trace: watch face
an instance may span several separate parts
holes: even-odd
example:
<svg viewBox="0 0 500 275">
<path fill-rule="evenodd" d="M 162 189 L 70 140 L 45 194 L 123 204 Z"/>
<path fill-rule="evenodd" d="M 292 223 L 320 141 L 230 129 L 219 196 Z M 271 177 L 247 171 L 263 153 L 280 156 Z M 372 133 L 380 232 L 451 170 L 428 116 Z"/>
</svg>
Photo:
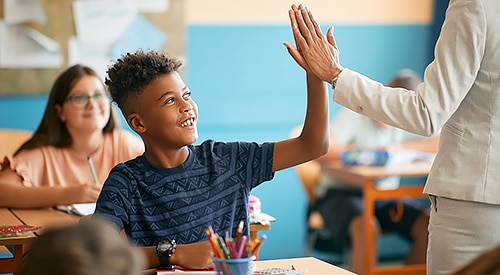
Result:
<svg viewBox="0 0 500 275">
<path fill-rule="evenodd" d="M 176 247 L 176 243 L 175 240 L 164 240 L 157 244 L 157 250 L 160 252 L 167 252 L 171 253 L 175 252 Z"/>
<path fill-rule="evenodd" d="M 170 242 L 166 241 L 159 243 L 158 247 L 160 251 L 164 252 L 167 251 L 172 248 L 172 246 Z"/>
</svg>

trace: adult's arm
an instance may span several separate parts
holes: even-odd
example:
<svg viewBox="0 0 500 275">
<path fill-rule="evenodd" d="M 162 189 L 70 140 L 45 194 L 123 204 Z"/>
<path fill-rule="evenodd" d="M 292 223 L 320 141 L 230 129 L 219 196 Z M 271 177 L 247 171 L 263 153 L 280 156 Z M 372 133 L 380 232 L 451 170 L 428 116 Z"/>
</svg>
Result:
<svg viewBox="0 0 500 275">
<path fill-rule="evenodd" d="M 332 29 L 328 30 L 326 39 L 322 34 L 318 24 L 310 12 L 303 6 L 293 9 L 290 13 L 294 36 L 308 65 L 325 81 L 329 81 L 339 72 L 333 99 L 336 102 L 354 111 L 383 122 L 417 134 L 428 136 L 436 133 L 457 109 L 470 90 L 479 72 L 485 50 L 486 24 L 483 8 L 480 1 L 468 0 L 459 0 L 450 2 L 440 36 L 435 47 L 435 59 L 426 69 L 424 76 L 424 83 L 418 86 L 417 90 L 413 91 L 400 88 L 389 88 L 360 74 L 348 69 L 342 69 L 340 65 L 332 62 L 331 56 L 335 56 L 336 45 Z M 319 68 L 326 70 L 318 74 Z M 338 51 L 336 57 L 338 61 Z"/>
</svg>

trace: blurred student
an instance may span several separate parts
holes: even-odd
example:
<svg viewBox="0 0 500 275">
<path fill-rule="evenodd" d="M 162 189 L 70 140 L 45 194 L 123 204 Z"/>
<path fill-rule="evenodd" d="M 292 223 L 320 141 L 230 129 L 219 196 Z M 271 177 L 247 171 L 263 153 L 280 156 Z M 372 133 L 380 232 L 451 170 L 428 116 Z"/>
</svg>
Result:
<svg viewBox="0 0 500 275">
<path fill-rule="evenodd" d="M 318 181 L 314 188 L 314 202 L 311 206 L 310 222 L 323 229 L 327 234 L 331 243 L 337 251 L 350 251 L 350 269 L 357 274 L 366 274 L 365 231 L 363 216 L 363 202 L 361 188 L 352 184 L 340 181 L 326 174 L 316 176 Z M 396 152 L 401 148 L 435 153 L 437 150 L 438 136 L 431 138 L 425 138 L 388 125 L 358 114 L 348 109 L 343 109 L 335 117 L 330 126 L 331 139 L 328 153 L 318 159 L 297 168 L 304 170 L 316 165 L 340 162 L 342 151 L 353 149 L 381 149 Z M 378 240 L 381 231 L 389 231 L 397 233 L 412 244 L 411 249 L 405 260 L 407 264 L 425 263 L 427 244 L 427 229 L 429 217 L 428 211 L 429 207 L 416 199 L 409 199 L 402 202 L 394 201 L 379 201 L 375 203 L 375 240 Z M 420 78 L 413 71 L 403 70 L 390 81 L 388 87 L 400 87 L 408 89 L 415 89 L 421 82 Z M 377 180 L 377 189 L 392 189 L 398 187 L 400 178 L 396 176 Z"/>
<path fill-rule="evenodd" d="M 123 237 L 116 233 L 113 227 L 102 221 L 89 220 L 84 222 L 74 225 L 49 229 L 37 237 L 30 251 L 23 261 L 21 275 L 140 275 L 144 267 L 143 266 L 144 261 L 141 254 L 134 251 Z"/>
<path fill-rule="evenodd" d="M 500 245 L 498 245 L 493 248 L 487 250 L 482 253 L 467 263 L 464 264 L 455 270 L 448 274 L 450 275 L 475 275 L 479 274 L 484 275 L 500 275 Z"/>
<path fill-rule="evenodd" d="M 307 91 L 308 99 L 305 123 L 300 136 L 277 142 L 222 142 L 207 140 L 198 145 L 193 145 L 197 140 L 198 108 L 189 89 L 178 72 L 182 62 L 153 51 L 139 51 L 126 54 L 117 60 L 108 70 L 108 76 L 105 82 L 131 128 L 139 134 L 145 143 L 145 154 L 114 167 L 106 181 L 98 200 L 94 218 L 103 217 L 113 222 L 119 230 L 124 229 L 131 241 L 147 255 L 148 267 L 170 267 L 175 264 L 190 268 L 213 268 L 212 249 L 206 235 L 207 228 L 211 226 L 216 234 L 223 236 L 228 232 L 234 235 L 241 220 L 246 222 L 242 233 L 248 235 L 248 198 L 251 190 L 264 182 L 272 179 L 275 172 L 324 155 L 328 148 L 328 93 L 326 85 L 299 62 L 307 72 Z M 167 243 L 165 250 L 160 247 Z"/>
<path fill-rule="evenodd" d="M 332 84 L 334 90 L 334 101 L 350 109 L 388 124 L 419 134 L 429 136 L 441 129 L 439 149 L 424 190 L 431 200 L 427 274 L 441 274 L 446 273 L 500 243 L 500 154 L 500 125 L 500 50 L 500 6 L 497 0 L 451 0 L 448 7 L 442 29 L 434 50 L 435 58 L 424 71 L 424 83 L 414 90 L 386 88 L 379 83 L 340 65 L 338 48 L 331 27 L 325 38 L 311 12 L 303 6 L 293 6 L 289 13 L 295 40 L 299 51 L 287 42 L 287 47 L 292 55 L 302 61 L 306 60 L 309 67 L 323 80 Z"/>
<path fill-rule="evenodd" d="M 130 132 L 119 128 L 112 110 L 111 101 L 103 83 L 91 68 L 80 65 L 74 65 L 62 73 L 56 80 L 51 90 L 42 120 L 31 138 L 17 150 L 12 158 L 5 157 L 0 172 L 0 207 L 29 208 L 78 203 L 95 202 L 101 189 L 101 184 L 115 165 L 135 157 L 144 151 L 144 146 L 140 139 Z M 96 179 L 91 170 L 89 161 L 93 164 Z"/>
</svg>

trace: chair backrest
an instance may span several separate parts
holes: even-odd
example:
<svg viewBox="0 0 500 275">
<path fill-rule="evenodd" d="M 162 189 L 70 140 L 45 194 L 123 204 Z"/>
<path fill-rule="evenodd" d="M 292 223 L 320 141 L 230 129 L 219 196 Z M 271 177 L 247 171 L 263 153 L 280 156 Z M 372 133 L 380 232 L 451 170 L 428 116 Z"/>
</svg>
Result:
<svg viewBox="0 0 500 275">
<path fill-rule="evenodd" d="M 0 129 L 0 162 L 6 156 L 12 156 L 17 149 L 26 141 L 32 136 L 32 132 L 27 130 L 15 129 Z"/>
<path fill-rule="evenodd" d="M 308 162 L 295 166 L 295 169 L 302 184 L 307 194 L 308 198 L 308 202 L 309 206 L 313 205 L 316 199 L 315 194 L 315 189 L 320 177 L 321 173 L 321 165 L 317 160 L 313 160 Z"/>
</svg>

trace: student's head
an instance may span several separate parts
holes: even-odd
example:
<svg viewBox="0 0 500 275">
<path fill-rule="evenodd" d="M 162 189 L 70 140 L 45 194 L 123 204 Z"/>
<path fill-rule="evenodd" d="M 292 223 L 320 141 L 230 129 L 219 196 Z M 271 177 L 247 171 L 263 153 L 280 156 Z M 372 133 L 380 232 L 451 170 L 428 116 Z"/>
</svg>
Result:
<svg viewBox="0 0 500 275">
<path fill-rule="evenodd" d="M 124 238 L 110 225 L 101 220 L 90 220 L 72 226 L 49 229 L 38 237 L 33 244 L 30 251 L 24 260 L 21 275 L 51 275 L 55 274 L 64 275 L 92 275 L 96 274 L 117 275 L 135 275 L 140 274 L 143 268 L 144 260 L 143 256 L 134 251 Z"/>
<path fill-rule="evenodd" d="M 96 131 L 111 132 L 116 126 L 115 116 L 112 111 L 109 95 L 105 90 L 105 86 L 95 71 L 88 67 L 80 65 L 75 65 L 70 67 L 57 77 L 52 87 L 42 119 L 32 138 L 20 147 L 16 153 L 24 149 L 34 148 L 45 145 L 53 145 L 57 147 L 69 147 L 72 143 L 72 135 L 84 133 L 90 131 Z"/>
<path fill-rule="evenodd" d="M 171 146 L 179 147 L 194 143 L 198 137 L 196 125 L 198 114 L 197 106 L 191 97 L 191 93 L 178 72 L 182 64 L 179 60 L 154 51 L 144 51 L 140 50 L 134 53 L 127 53 L 117 60 L 107 71 L 108 75 L 105 81 L 114 100 L 118 105 L 123 113 L 130 127 L 140 135 L 147 145 L 151 142 L 165 143 Z"/>
<path fill-rule="evenodd" d="M 395 88 L 404 88 L 406 89 L 415 91 L 417 89 L 418 85 L 422 83 L 422 79 L 418 76 L 416 72 L 413 71 L 408 69 L 404 69 L 397 73 L 389 82 L 387 86 Z"/>
<path fill-rule="evenodd" d="M 417 73 L 409 69 L 405 69 L 400 71 L 391 79 L 387 85 L 388 86 L 394 88 L 402 88 L 410 90 L 415 91 L 420 83 L 422 83 L 422 79 L 417 75 Z M 374 122 L 378 127 L 383 128 L 389 128 L 390 126 L 384 123 L 374 120 Z"/>
</svg>

